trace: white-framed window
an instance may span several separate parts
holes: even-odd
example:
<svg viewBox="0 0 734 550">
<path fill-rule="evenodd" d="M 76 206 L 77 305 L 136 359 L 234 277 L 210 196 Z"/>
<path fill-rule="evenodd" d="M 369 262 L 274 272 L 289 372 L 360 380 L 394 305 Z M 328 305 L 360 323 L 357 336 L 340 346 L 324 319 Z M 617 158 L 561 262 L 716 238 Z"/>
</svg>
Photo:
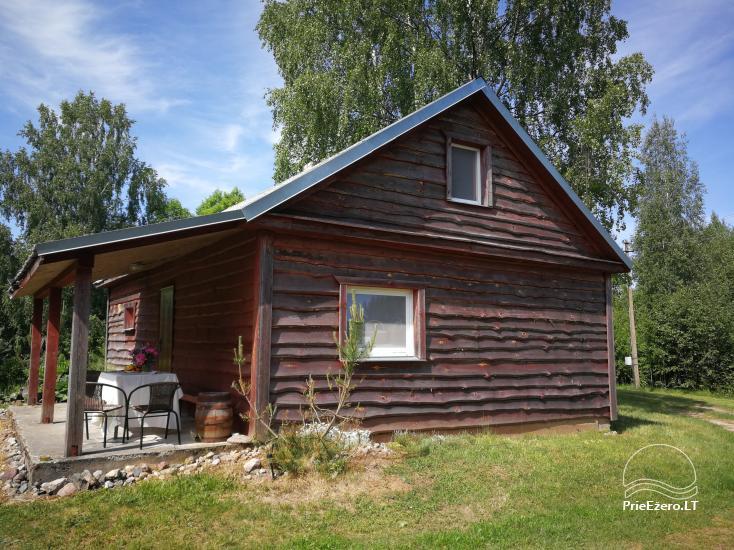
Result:
<svg viewBox="0 0 734 550">
<path fill-rule="evenodd" d="M 366 344 L 374 335 L 375 341 L 370 357 L 372 359 L 389 358 L 416 358 L 416 339 L 414 323 L 414 291 L 410 289 L 387 288 L 359 286 L 347 286 L 345 310 L 347 325 L 350 309 L 354 299 L 364 308 L 365 322 L 364 339 Z"/>
<path fill-rule="evenodd" d="M 481 152 L 479 148 L 452 143 L 449 149 L 450 158 L 449 189 L 449 199 L 456 202 L 480 205 L 482 204 L 481 173 Z"/>
</svg>

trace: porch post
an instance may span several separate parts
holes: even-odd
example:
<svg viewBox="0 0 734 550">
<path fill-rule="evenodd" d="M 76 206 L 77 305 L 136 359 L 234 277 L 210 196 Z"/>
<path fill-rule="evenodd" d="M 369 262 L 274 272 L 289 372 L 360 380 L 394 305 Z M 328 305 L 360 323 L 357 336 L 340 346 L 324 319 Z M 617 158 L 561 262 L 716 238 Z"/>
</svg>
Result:
<svg viewBox="0 0 734 550">
<path fill-rule="evenodd" d="M 84 410 L 88 353 L 88 329 L 91 295 L 91 281 L 93 258 L 87 257 L 78 260 L 75 273 L 74 297 L 71 339 L 70 362 L 68 392 L 65 456 L 79 456 L 82 451 L 84 419 Z"/>
<path fill-rule="evenodd" d="M 270 397 L 270 372 L 271 350 L 273 254 L 273 240 L 271 235 L 263 234 L 257 236 L 256 245 L 256 257 L 254 273 L 255 282 L 254 297 L 253 348 L 251 358 L 251 399 L 254 410 L 250 410 L 249 434 L 256 439 L 263 440 L 267 438 L 267 429 L 263 422 L 267 422 L 271 419 L 265 418 Z"/>
<path fill-rule="evenodd" d="M 46 340 L 46 353 L 45 360 L 41 418 L 41 423 L 52 423 L 54 418 L 55 391 L 56 387 L 57 367 L 59 337 L 60 325 L 62 289 L 58 287 L 53 287 L 49 289 L 49 303 Z"/>
<path fill-rule="evenodd" d="M 31 343 L 28 386 L 28 396 L 27 401 L 28 405 L 36 405 L 38 401 L 38 391 L 42 333 L 43 298 L 34 296 L 31 327 Z"/>
</svg>

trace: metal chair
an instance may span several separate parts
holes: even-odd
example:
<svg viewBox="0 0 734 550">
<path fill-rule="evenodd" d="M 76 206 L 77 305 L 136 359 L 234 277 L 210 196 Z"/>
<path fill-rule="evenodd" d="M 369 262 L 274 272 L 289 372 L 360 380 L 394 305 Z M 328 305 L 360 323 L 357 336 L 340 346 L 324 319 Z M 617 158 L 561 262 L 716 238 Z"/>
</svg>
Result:
<svg viewBox="0 0 734 550">
<path fill-rule="evenodd" d="M 143 446 L 144 432 L 144 423 L 146 418 L 166 416 L 166 425 L 164 438 L 167 439 L 171 413 L 176 418 L 176 426 L 179 446 L 181 444 L 180 427 L 180 421 L 179 416 L 174 409 L 173 405 L 176 393 L 180 386 L 178 382 L 160 382 L 143 385 L 135 388 L 129 393 L 126 407 L 125 428 L 127 434 L 130 416 L 130 408 L 141 414 L 140 421 L 141 426 L 140 443 L 140 450 Z M 131 405 L 135 393 L 145 389 L 149 390 L 149 399 L 147 405 Z"/>
<path fill-rule="evenodd" d="M 108 419 L 110 417 L 126 418 L 127 414 L 127 396 L 123 390 L 116 386 L 104 383 L 94 382 L 86 382 L 84 412 L 84 416 L 86 432 L 86 438 L 89 439 L 89 418 L 93 416 L 100 416 L 104 417 L 104 421 L 103 430 L 104 434 L 103 441 L 103 448 L 106 448 Z M 104 388 L 109 388 L 120 393 L 122 398 L 119 405 L 107 403 L 102 396 Z M 125 408 L 124 414 L 110 414 L 110 412 L 121 410 Z M 115 439 L 117 436 L 117 431 L 119 426 L 115 426 Z M 123 444 L 125 441 L 125 433 L 123 433 Z"/>
</svg>

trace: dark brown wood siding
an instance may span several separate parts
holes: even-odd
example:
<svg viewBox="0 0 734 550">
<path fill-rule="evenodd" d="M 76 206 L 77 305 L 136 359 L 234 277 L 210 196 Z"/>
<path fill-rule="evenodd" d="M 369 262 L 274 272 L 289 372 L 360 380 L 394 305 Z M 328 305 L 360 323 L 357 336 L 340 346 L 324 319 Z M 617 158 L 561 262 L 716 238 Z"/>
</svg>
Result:
<svg viewBox="0 0 734 550">
<path fill-rule="evenodd" d="M 278 212 L 330 221 L 360 224 L 382 229 L 406 231 L 443 238 L 469 239 L 487 244 L 550 253 L 589 257 L 601 257 L 588 237 L 579 228 L 555 198 L 530 171 L 470 102 L 464 102 L 385 147 L 305 198 L 300 198 Z M 449 135 L 491 144 L 492 206 L 467 205 L 447 200 L 446 166 L 446 142 Z"/>
<path fill-rule="evenodd" d="M 174 316 L 172 370 L 176 372 L 185 392 L 228 391 L 237 372 L 232 362 L 233 350 L 241 334 L 248 357 L 252 346 L 252 325 L 254 241 L 243 233 L 115 285 L 110 288 L 110 311 L 108 347 L 108 362 L 119 367 L 129 363 L 129 350 L 136 344 L 157 343 L 159 320 L 159 288 L 174 285 Z M 115 302 L 130 296 L 138 297 L 138 315 L 134 337 L 119 335 L 122 319 L 117 312 Z M 249 364 L 243 375 L 249 378 Z"/>
<path fill-rule="evenodd" d="M 339 368 L 333 336 L 338 326 L 339 286 L 335 277 L 354 277 L 379 282 L 407 280 L 425 287 L 427 360 L 423 362 L 391 362 L 363 364 L 353 399 L 366 426 L 380 433 L 398 429 L 449 428 L 609 417 L 609 408 L 604 275 L 467 259 L 367 246 L 282 236 L 276 238 L 274 256 L 271 398 L 277 407 L 279 420 L 296 419 L 304 402 L 302 394 L 307 376 L 314 376 L 321 391 L 319 401 L 324 404 L 334 401 L 324 376 Z"/>
</svg>

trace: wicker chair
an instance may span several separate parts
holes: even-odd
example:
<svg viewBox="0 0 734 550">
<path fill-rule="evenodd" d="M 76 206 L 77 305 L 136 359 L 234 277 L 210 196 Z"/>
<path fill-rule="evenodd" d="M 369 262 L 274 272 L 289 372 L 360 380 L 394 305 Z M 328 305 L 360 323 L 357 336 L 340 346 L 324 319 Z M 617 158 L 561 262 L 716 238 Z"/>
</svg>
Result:
<svg viewBox="0 0 734 550">
<path fill-rule="evenodd" d="M 140 438 L 140 450 L 143 446 L 144 432 L 144 423 L 146 418 L 166 416 L 166 425 L 164 438 L 167 439 L 171 414 L 175 417 L 178 440 L 179 445 L 181 444 L 180 427 L 180 421 L 179 416 L 174 409 L 174 401 L 176 393 L 180 386 L 177 382 L 158 382 L 137 387 L 130 392 L 127 403 L 125 425 L 125 431 L 127 434 L 130 416 L 130 408 L 142 415 L 140 418 L 141 429 Z M 147 404 L 143 405 L 131 405 L 135 393 L 146 389 L 149 391 L 149 399 Z"/>
<path fill-rule="evenodd" d="M 103 430 L 104 434 L 103 443 L 103 448 L 106 448 L 108 419 L 110 417 L 126 418 L 127 402 L 127 396 L 121 388 L 108 384 L 96 382 L 86 382 L 84 413 L 85 426 L 86 430 L 86 438 L 89 439 L 89 417 L 102 416 L 104 420 Z M 104 388 L 108 388 L 121 394 L 120 404 L 107 403 L 102 396 Z M 117 436 L 118 425 L 115 428 L 115 439 Z M 125 438 L 125 434 L 124 432 L 122 438 L 124 444 Z M 112 414 L 117 411 L 123 414 Z"/>
</svg>

